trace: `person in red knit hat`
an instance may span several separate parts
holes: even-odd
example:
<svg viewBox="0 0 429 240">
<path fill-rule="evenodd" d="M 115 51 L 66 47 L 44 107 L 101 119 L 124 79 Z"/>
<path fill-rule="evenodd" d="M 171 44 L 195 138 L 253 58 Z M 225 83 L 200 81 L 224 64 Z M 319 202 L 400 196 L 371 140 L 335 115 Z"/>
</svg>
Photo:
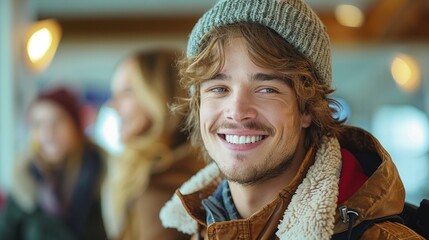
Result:
<svg viewBox="0 0 429 240">
<path fill-rule="evenodd" d="M 100 197 L 100 188 L 105 170 L 105 153 L 85 136 L 82 125 L 79 100 L 75 93 L 65 87 L 58 87 L 40 93 L 30 105 L 28 112 L 28 121 L 30 129 L 30 146 L 28 152 L 22 161 L 16 164 L 12 189 L 7 197 L 4 208 L 0 214 L 0 239 L 105 239 L 105 232 L 101 216 Z"/>
</svg>

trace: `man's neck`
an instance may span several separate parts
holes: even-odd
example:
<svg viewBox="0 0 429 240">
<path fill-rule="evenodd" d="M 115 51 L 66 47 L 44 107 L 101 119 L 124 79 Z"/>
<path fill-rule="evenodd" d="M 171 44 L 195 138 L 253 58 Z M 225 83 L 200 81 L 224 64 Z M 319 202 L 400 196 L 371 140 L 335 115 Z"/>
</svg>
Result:
<svg viewBox="0 0 429 240">
<path fill-rule="evenodd" d="M 285 187 L 290 184 L 295 177 L 304 159 L 305 155 L 305 151 L 300 151 L 296 153 L 296 154 L 288 168 L 280 175 L 276 177 L 263 182 L 252 185 L 242 185 L 238 183 L 229 181 L 229 185 L 231 192 L 232 197 L 237 210 L 242 218 L 247 218 L 258 211 L 271 202 L 272 202 Z"/>
</svg>

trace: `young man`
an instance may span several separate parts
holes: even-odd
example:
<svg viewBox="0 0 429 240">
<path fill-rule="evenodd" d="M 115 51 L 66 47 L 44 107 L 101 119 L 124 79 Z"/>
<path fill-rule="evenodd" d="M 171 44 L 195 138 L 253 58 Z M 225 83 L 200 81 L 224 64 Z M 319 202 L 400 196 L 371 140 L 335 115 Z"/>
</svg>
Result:
<svg viewBox="0 0 429 240">
<path fill-rule="evenodd" d="M 180 105 L 188 117 L 186 126 L 191 133 L 193 143 L 199 147 L 211 163 L 181 187 L 172 200 L 167 203 L 160 214 L 164 227 L 172 227 L 201 239 L 346 239 L 352 237 L 366 239 L 423 239 L 414 232 L 396 221 L 395 215 L 401 213 L 404 202 L 404 189 L 396 169 L 389 156 L 374 137 L 360 129 L 343 126 L 342 122 L 332 117 L 336 111 L 331 107 L 335 102 L 327 97 L 333 91 L 331 87 L 331 67 L 329 39 L 322 23 L 311 9 L 300 0 L 226 0 L 218 3 L 201 18 L 192 31 L 188 44 L 187 55 L 180 63 L 183 84 L 190 89 L 190 97 Z"/>
</svg>

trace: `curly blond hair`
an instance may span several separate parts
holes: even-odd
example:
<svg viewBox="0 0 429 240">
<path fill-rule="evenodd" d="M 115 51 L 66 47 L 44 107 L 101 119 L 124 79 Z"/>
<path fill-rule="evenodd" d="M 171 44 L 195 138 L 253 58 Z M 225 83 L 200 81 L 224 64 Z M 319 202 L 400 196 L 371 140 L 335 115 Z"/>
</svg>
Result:
<svg viewBox="0 0 429 240">
<path fill-rule="evenodd" d="M 225 55 L 224 47 L 229 39 L 239 37 L 245 40 L 250 59 L 258 66 L 274 70 L 278 74 L 290 85 L 297 95 L 299 110 L 312 116 L 312 125 L 306 129 L 305 145 L 307 149 L 312 143 L 318 146 L 323 135 L 332 136 L 338 135 L 342 128 L 342 123 L 346 120 L 340 120 L 334 117 L 338 110 L 332 105 L 340 105 L 335 100 L 326 97 L 334 91 L 329 84 L 319 79 L 315 71 L 314 64 L 307 58 L 296 50 L 274 31 L 264 26 L 254 23 L 238 23 L 214 28 L 205 35 L 197 55 L 191 57 L 183 56 L 178 62 L 181 86 L 190 90 L 189 96 L 176 103 L 174 110 L 186 116 L 185 129 L 190 132 L 191 140 L 194 146 L 200 147 L 206 158 L 208 157 L 203 145 L 199 126 L 200 92 L 200 82 L 210 78 L 219 73 L 223 66 Z"/>
</svg>

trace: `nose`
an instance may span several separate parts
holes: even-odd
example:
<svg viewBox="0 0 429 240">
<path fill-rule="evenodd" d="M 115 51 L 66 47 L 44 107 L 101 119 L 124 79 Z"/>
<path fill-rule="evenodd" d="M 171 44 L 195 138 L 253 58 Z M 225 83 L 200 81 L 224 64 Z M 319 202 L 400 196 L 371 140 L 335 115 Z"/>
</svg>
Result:
<svg viewBox="0 0 429 240">
<path fill-rule="evenodd" d="M 55 128 L 54 123 L 47 123 L 49 124 L 44 124 L 38 127 L 37 132 L 38 138 L 39 138 L 38 140 L 42 142 L 52 142 L 55 137 Z"/>
<path fill-rule="evenodd" d="M 251 94 L 245 91 L 246 90 L 242 90 L 231 94 L 229 102 L 227 102 L 225 114 L 227 119 L 237 122 L 241 122 L 251 120 L 256 118 L 257 114 Z"/>
<path fill-rule="evenodd" d="M 106 103 L 105 102 L 105 106 L 106 106 L 108 107 L 116 110 L 117 109 L 116 104 L 117 106 L 116 102 L 113 97 L 109 99 L 108 99 Z"/>
</svg>

